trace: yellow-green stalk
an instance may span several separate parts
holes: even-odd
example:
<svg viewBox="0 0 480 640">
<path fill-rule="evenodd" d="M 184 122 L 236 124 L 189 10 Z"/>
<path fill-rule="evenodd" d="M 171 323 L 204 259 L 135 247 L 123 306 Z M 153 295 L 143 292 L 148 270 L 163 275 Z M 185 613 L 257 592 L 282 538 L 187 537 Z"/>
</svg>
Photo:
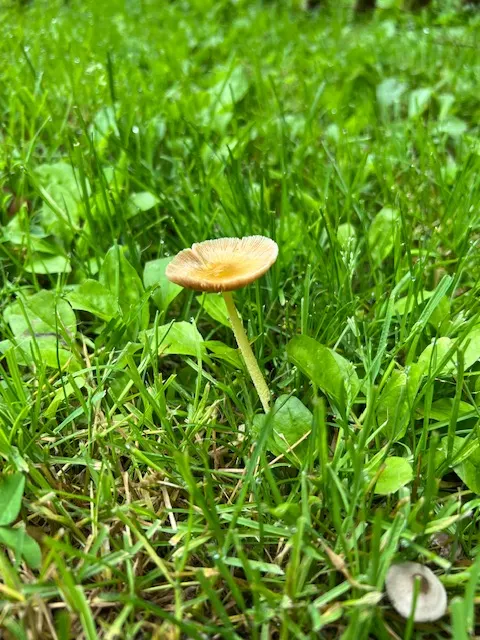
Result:
<svg viewBox="0 0 480 640">
<path fill-rule="evenodd" d="M 224 291 L 223 295 L 226 305 L 230 322 L 238 345 L 242 353 L 245 364 L 254 384 L 265 412 L 266 414 L 270 409 L 270 392 L 263 375 L 259 367 L 251 347 L 241 319 L 234 303 L 231 291 Z"/>
</svg>

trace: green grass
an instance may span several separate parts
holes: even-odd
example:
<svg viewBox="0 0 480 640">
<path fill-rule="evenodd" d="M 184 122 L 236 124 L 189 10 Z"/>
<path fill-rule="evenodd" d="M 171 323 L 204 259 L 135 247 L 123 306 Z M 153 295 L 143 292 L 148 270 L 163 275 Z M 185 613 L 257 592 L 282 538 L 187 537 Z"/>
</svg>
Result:
<svg viewBox="0 0 480 640">
<path fill-rule="evenodd" d="M 480 438 L 480 285 L 479 16 L 452 3 L 437 3 L 428 14 L 385 8 L 358 20 L 346 3 L 307 13 L 295 2 L 114 0 L 110 2 L 35 0 L 25 5 L 4 1 L 0 6 L 1 134 L 0 464 L 0 613 L 1 638 L 190 638 L 356 638 L 466 638 L 473 633 L 479 594 Z M 168 256 L 206 238 L 263 234 L 277 240 L 280 258 L 265 277 L 234 295 L 276 405 L 267 419 L 239 357 L 220 299 L 170 287 L 163 275 Z M 447 586 L 450 612 L 438 622 L 413 627 L 394 612 L 383 592 L 387 567 L 402 559 L 427 563 Z"/>
</svg>

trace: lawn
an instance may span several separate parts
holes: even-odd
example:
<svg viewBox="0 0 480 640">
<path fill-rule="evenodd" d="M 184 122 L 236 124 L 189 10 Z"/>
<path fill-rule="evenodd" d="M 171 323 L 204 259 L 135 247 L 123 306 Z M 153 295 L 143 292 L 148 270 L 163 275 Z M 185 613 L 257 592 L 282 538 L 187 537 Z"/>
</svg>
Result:
<svg viewBox="0 0 480 640">
<path fill-rule="evenodd" d="M 309 11 L 296 0 L 69 1 L 39 0 L 23 3 L 4 0 L 0 6 L 1 209 L 0 408 L 0 637 L 7 639 L 160 639 L 469 638 L 475 631 L 475 608 L 480 602 L 480 318 L 479 290 L 480 170 L 480 13 L 449 1 L 415 15 L 385 2 L 373 15 L 355 16 L 348 1 Z M 271 394 L 271 410 L 266 415 L 234 340 L 223 297 L 184 289 L 166 279 L 166 266 L 177 252 L 205 239 L 261 234 L 277 241 L 279 257 L 266 275 L 232 294 Z M 384 591 L 390 565 L 411 560 L 430 567 L 448 591 L 448 613 L 435 622 L 419 624 L 396 613 Z"/>
</svg>

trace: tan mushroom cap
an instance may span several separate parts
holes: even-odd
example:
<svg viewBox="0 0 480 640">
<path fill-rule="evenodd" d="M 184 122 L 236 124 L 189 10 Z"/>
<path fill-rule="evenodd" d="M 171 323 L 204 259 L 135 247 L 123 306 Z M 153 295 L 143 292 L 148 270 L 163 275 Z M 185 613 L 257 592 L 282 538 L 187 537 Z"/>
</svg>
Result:
<svg viewBox="0 0 480 640">
<path fill-rule="evenodd" d="M 167 278 L 173 282 L 187 288 L 199 291 L 211 292 L 230 291 L 238 289 L 254 281 L 263 275 L 272 265 L 276 261 L 278 254 L 278 246 L 272 239 L 259 235 L 240 238 L 221 238 L 193 244 L 192 248 L 186 249 L 178 253 L 168 265 L 166 271 Z"/>
<path fill-rule="evenodd" d="M 433 572 L 426 566 L 413 562 L 406 562 L 392 565 L 389 569 L 386 578 L 386 589 L 388 596 L 397 612 L 406 619 L 410 616 L 414 597 L 415 581 L 417 577 L 421 580 L 413 618 L 415 622 L 428 622 L 437 620 L 445 614 L 447 607 L 447 596 L 444 586 Z"/>
</svg>

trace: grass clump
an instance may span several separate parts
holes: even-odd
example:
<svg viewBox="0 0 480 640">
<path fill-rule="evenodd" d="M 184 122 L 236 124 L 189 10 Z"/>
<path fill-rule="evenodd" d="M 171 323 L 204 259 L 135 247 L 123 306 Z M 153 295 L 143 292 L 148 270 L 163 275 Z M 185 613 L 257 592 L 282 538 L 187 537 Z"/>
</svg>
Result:
<svg viewBox="0 0 480 640">
<path fill-rule="evenodd" d="M 3 3 L 0 52 L 2 62 L 0 176 L 2 191 L 0 349 L 0 627 L 5 638 L 308 638 L 467 637 L 475 631 L 479 565 L 479 363 L 480 353 L 479 278 L 478 15 L 450 2 L 413 15 L 390 6 L 359 22 L 347 2 L 307 13 L 297 2 L 197 1 L 159 4 L 150 0 L 102 3 L 34 1 L 28 4 Z M 183 290 L 165 277 L 172 255 L 207 238 L 265 235 L 277 241 L 280 256 L 267 274 L 235 297 L 261 370 L 268 372 L 273 409 L 265 415 L 235 345 L 222 297 Z M 389 566 L 402 561 L 426 563 L 447 587 L 448 615 L 421 627 L 398 617 L 383 594 Z"/>
</svg>

